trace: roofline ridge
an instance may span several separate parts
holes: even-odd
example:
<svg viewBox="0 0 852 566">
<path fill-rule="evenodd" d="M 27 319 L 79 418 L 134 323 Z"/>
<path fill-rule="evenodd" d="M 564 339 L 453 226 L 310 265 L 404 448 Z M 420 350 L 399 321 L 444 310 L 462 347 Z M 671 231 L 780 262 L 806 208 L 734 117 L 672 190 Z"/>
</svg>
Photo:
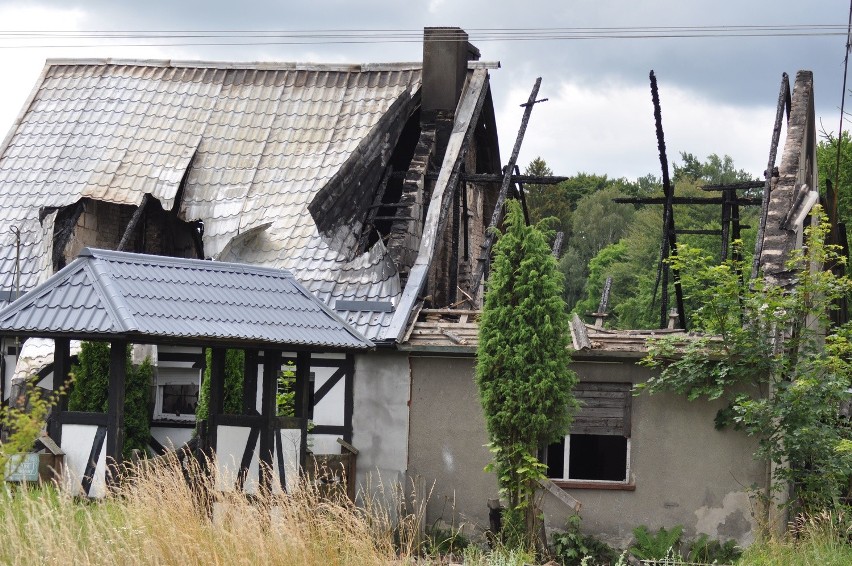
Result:
<svg viewBox="0 0 852 566">
<path fill-rule="evenodd" d="M 339 63 L 290 62 L 284 61 L 216 61 L 194 60 L 111 58 L 48 58 L 44 67 L 76 65 L 94 65 L 140 66 L 172 68 L 203 68 L 233 70 L 272 70 L 361 72 L 376 71 L 389 71 L 422 70 L 422 62 Z"/>
<path fill-rule="evenodd" d="M 372 349 L 376 347 L 375 343 L 352 327 L 350 323 L 344 319 L 338 314 L 324 301 L 320 299 L 294 278 L 295 288 L 301 293 L 313 301 L 328 315 L 334 320 L 338 321 L 355 339 L 367 345 L 367 347 Z"/>
<path fill-rule="evenodd" d="M 90 257 L 112 261 L 125 261 L 139 263 L 152 263 L 166 266 L 179 267 L 202 267 L 219 271 L 236 271 L 286 278 L 296 281 L 291 271 L 272 267 L 214 260 L 208 259 L 186 258 L 110 250 L 87 247 L 80 252 L 79 257 Z"/>
<path fill-rule="evenodd" d="M 119 292 L 115 290 L 109 278 L 108 268 L 100 264 L 98 256 L 81 254 L 84 268 L 89 276 L 94 290 L 99 295 L 110 315 L 120 332 L 127 332 L 138 331 L 138 325 L 130 311 L 128 306 Z"/>
</svg>

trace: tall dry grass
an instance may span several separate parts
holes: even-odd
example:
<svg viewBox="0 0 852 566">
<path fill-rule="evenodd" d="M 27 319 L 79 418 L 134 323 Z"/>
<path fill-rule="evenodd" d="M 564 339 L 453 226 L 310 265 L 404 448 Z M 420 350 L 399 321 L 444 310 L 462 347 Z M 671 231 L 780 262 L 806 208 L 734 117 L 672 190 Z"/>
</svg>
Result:
<svg viewBox="0 0 852 566">
<path fill-rule="evenodd" d="M 182 465 L 173 457 L 157 464 L 133 467 L 127 480 L 102 501 L 85 502 L 51 488 L 6 489 L 0 499 L 0 563 L 15 565 L 47 564 L 102 565 L 220 564 L 237 565 L 377 565 L 406 563 L 415 551 L 413 533 L 419 529 L 410 515 L 397 520 L 396 513 L 377 503 L 358 508 L 342 496 L 323 494 L 306 481 L 290 495 L 249 496 L 215 491 L 216 479 L 193 463 Z"/>
<path fill-rule="evenodd" d="M 761 540 L 749 547 L 738 562 L 738 566 L 847 566 L 852 563 L 852 519 L 849 508 L 831 511 L 827 511 L 809 516 L 801 515 L 792 524 L 784 537 Z"/>
</svg>

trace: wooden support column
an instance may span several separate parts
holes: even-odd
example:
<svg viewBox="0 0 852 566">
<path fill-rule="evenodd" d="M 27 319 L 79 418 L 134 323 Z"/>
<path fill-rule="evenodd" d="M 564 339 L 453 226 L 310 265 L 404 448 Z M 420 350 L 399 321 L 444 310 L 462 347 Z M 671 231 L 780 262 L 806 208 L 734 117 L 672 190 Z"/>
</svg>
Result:
<svg viewBox="0 0 852 566">
<path fill-rule="evenodd" d="M 305 469 L 307 448 L 307 424 L 309 411 L 310 395 L 310 378 L 311 356 L 309 352 L 298 352 L 297 355 L 295 387 L 295 417 L 302 419 L 302 424 L 300 454 L 300 466 L 303 471 Z"/>
<path fill-rule="evenodd" d="M 353 433 L 353 426 L 352 422 L 354 409 L 354 381 L 355 375 L 354 356 L 351 354 L 347 354 L 345 363 L 344 390 L 344 436 L 343 440 L 351 444 Z"/>
<path fill-rule="evenodd" d="M 224 390 L 225 372 L 226 350 L 223 348 L 212 348 L 211 356 L 210 379 L 210 388 L 207 423 L 209 447 L 215 452 L 217 448 L 217 425 L 218 418 L 224 411 Z"/>
<path fill-rule="evenodd" d="M 70 339 L 58 338 L 54 340 L 54 391 L 58 391 L 67 381 L 70 370 Z M 61 444 L 61 438 L 62 428 L 60 414 L 67 410 L 67 394 L 61 394 L 58 398 L 56 405 L 52 408 L 50 421 L 48 425 L 48 434 L 57 444 Z"/>
<path fill-rule="evenodd" d="M 255 350 L 244 350 L 244 373 L 243 396 L 243 414 L 254 414 L 257 410 L 257 388 L 258 366 L 258 352 Z"/>
<path fill-rule="evenodd" d="M 127 357 L 127 341 L 111 341 L 110 346 L 110 360 L 108 394 L 106 454 L 111 473 L 108 472 L 107 481 L 114 483 L 121 465 L 124 440 L 124 413 Z"/>
<path fill-rule="evenodd" d="M 259 441 L 260 489 L 266 493 L 270 492 L 272 484 L 273 457 L 275 448 L 275 431 L 273 420 L 277 412 L 277 397 L 278 379 L 281 369 L 281 352 L 277 350 L 266 350 L 264 353 L 261 410 L 263 421 Z"/>
</svg>

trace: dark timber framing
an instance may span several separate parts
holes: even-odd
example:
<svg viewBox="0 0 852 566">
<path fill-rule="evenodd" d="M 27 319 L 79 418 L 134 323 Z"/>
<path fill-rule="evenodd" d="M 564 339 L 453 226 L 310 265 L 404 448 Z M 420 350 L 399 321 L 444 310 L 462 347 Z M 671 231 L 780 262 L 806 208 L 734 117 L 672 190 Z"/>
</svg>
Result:
<svg viewBox="0 0 852 566">
<path fill-rule="evenodd" d="M 116 479 L 123 459 L 122 454 L 124 442 L 124 410 L 126 375 L 127 342 L 123 340 L 110 341 L 110 368 L 108 398 L 107 420 L 106 453 L 108 464 L 112 466 L 111 472 L 107 476 L 108 481 Z"/>
</svg>

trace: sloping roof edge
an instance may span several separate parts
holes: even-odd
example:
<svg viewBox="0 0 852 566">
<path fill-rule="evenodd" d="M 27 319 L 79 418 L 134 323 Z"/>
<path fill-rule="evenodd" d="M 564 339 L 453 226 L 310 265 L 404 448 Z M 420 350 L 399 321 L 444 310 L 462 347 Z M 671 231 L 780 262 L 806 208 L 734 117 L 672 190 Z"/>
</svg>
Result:
<svg viewBox="0 0 852 566">
<path fill-rule="evenodd" d="M 124 338 L 173 338 L 196 342 L 206 337 L 213 341 L 230 341 L 236 343 L 275 343 L 347 349 L 365 349 L 374 347 L 373 343 L 354 330 L 331 309 L 305 289 L 288 271 L 241 264 L 128 253 L 86 248 L 77 259 L 45 282 L 10 305 L 0 310 L 0 327 L 5 334 L 65 336 L 80 338 L 98 335 L 115 335 Z M 207 273 L 219 271 L 230 276 L 237 275 L 271 277 L 280 281 L 283 287 L 266 288 L 267 292 L 296 293 L 301 299 L 293 306 L 286 307 L 301 312 L 303 317 L 310 312 L 325 315 L 328 332 L 345 333 L 324 341 L 303 341 L 284 342 L 279 338 L 284 335 L 248 333 L 243 330 L 244 336 L 223 334 L 183 333 L 147 327 L 138 321 L 120 287 L 113 288 L 113 264 L 125 262 L 154 268 L 171 267 L 183 269 L 194 269 Z M 74 325 L 65 329 L 51 325 L 49 318 L 46 323 L 40 315 L 36 317 L 37 324 L 32 325 L 25 320 L 17 326 L 5 323 L 35 304 L 81 271 L 85 273 L 91 289 L 97 296 L 100 306 L 107 314 L 113 330 L 109 332 L 102 327 L 88 329 Z M 199 283 L 173 279 L 171 284 L 180 287 Z M 155 301 L 162 300 L 159 295 L 148 295 Z M 41 309 L 48 310 L 56 307 L 45 305 Z M 251 289 L 246 293 L 256 293 Z M 269 320 L 260 324 L 270 324 Z M 350 339 L 342 339 L 347 334 Z"/>
</svg>

